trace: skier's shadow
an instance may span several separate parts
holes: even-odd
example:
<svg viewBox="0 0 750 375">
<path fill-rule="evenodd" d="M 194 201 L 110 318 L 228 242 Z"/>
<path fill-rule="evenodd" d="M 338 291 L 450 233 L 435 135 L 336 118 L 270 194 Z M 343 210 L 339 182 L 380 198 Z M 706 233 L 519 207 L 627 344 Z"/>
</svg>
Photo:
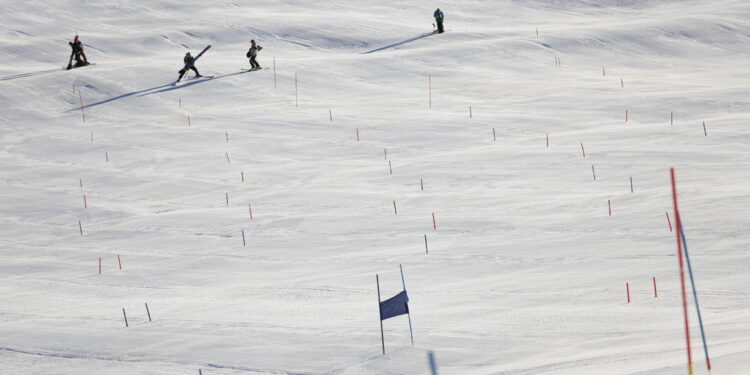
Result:
<svg viewBox="0 0 750 375">
<path fill-rule="evenodd" d="M 125 98 L 131 96 L 145 93 L 149 91 L 155 90 L 172 85 L 171 83 L 166 84 L 142 90 L 132 92 L 124 94 L 97 102 L 88 104 L 82 107 L 87 108 L 96 106 L 114 101 Z M 70 110 L 76 110 L 81 107 Z"/>
<path fill-rule="evenodd" d="M 422 39 L 435 34 L 434 32 L 429 32 L 431 33 L 425 33 L 423 34 L 406 40 L 389 45 L 369 51 L 361 53 L 363 54 L 368 54 L 388 49 L 400 46 L 409 43 L 413 42 L 417 40 Z"/>
<path fill-rule="evenodd" d="M 1 77 L 0 76 L 0 81 L 7 81 L 12 80 L 29 77 L 45 74 L 49 73 L 62 71 L 62 69 L 57 68 L 59 69 L 52 69 L 33 72 L 18 74 L 9 76 Z"/>
<path fill-rule="evenodd" d="M 169 83 L 145 89 L 127 93 L 118 96 L 92 103 L 83 106 L 84 109 L 108 103 L 136 95 L 139 97 L 171 91 L 202 83 L 239 74 L 245 73 L 245 71 L 239 71 L 241 72 L 231 73 L 210 78 L 190 81 L 180 85 L 176 85 L 176 82 Z M 69 110 L 77 110 L 81 107 Z"/>
<path fill-rule="evenodd" d="M 167 87 L 157 91 L 153 91 L 141 94 L 140 97 L 167 92 L 184 88 L 195 85 L 220 79 L 237 75 L 247 73 L 247 71 L 239 71 L 241 72 L 230 73 L 222 75 L 218 75 L 213 77 L 209 77 L 205 79 L 200 79 L 189 81 L 181 85 L 177 85 L 176 82 L 166 85 Z"/>
</svg>

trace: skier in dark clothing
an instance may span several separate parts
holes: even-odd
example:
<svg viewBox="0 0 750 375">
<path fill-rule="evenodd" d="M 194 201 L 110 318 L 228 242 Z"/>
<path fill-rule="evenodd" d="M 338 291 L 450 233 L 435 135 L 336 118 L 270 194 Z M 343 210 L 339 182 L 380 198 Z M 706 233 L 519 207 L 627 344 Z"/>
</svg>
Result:
<svg viewBox="0 0 750 375">
<path fill-rule="evenodd" d="M 75 67 L 79 67 L 89 65 L 87 58 L 83 50 L 83 44 L 79 39 L 79 35 L 76 35 L 73 42 L 68 42 L 72 50 L 71 54 L 67 68 L 69 70 L 73 67 L 72 62 L 75 57 L 75 61 L 76 59 Z"/>
<path fill-rule="evenodd" d="M 434 13 L 433 15 L 436 21 L 437 27 L 437 32 L 439 33 L 443 33 L 444 31 L 443 20 L 444 22 L 444 15 L 442 11 L 438 8 L 437 8 Z"/>
<path fill-rule="evenodd" d="M 249 59 L 250 65 L 251 63 L 251 69 L 249 70 L 256 70 L 261 69 L 260 65 L 257 63 L 256 59 L 258 52 L 263 49 L 260 45 L 256 45 L 256 42 L 253 40 L 251 40 L 251 46 L 248 51 L 246 55 Z"/>
<path fill-rule="evenodd" d="M 194 59 L 190 52 L 187 52 L 183 60 L 185 65 L 179 72 L 180 73 L 177 81 L 178 83 L 187 72 L 189 70 L 193 70 L 196 74 L 195 78 L 197 78 L 202 77 L 194 65 Z"/>
</svg>

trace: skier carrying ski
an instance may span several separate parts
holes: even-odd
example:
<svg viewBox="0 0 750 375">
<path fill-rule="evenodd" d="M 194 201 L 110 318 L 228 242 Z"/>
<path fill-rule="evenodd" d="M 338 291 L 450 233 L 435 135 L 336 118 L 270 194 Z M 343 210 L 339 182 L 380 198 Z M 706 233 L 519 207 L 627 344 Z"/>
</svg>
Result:
<svg viewBox="0 0 750 375">
<path fill-rule="evenodd" d="M 75 67 L 79 67 L 89 65 L 87 58 L 83 50 L 83 44 L 79 39 L 79 35 L 76 35 L 73 42 L 69 42 L 70 48 L 71 46 L 72 51 L 67 68 L 69 71 L 73 67 L 72 62 L 75 57 L 75 61 L 76 59 Z"/>
<path fill-rule="evenodd" d="M 183 60 L 185 65 L 179 72 L 180 73 L 177 81 L 178 83 L 187 72 L 188 70 L 192 70 L 196 73 L 195 78 L 197 78 L 202 77 L 194 65 L 194 59 L 190 52 L 187 52 Z"/>
<path fill-rule="evenodd" d="M 251 46 L 245 56 L 249 58 L 249 62 L 251 65 L 251 69 L 249 70 L 256 70 L 261 69 L 260 65 L 257 63 L 256 58 L 259 51 L 262 50 L 262 46 L 256 44 L 255 40 L 251 40 Z"/>
<path fill-rule="evenodd" d="M 437 32 L 439 33 L 443 33 L 444 31 L 443 20 L 444 22 L 444 15 L 442 11 L 438 8 L 437 8 L 434 13 L 433 15 L 436 21 L 437 27 Z"/>
</svg>

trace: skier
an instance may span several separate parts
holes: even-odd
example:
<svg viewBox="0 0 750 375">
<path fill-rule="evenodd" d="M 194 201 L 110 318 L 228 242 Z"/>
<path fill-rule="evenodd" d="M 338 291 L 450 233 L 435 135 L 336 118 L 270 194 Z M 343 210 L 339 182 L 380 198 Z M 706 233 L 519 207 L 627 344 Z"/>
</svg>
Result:
<svg viewBox="0 0 750 375">
<path fill-rule="evenodd" d="M 79 67 L 89 65 L 87 58 L 83 50 L 83 44 L 79 39 L 79 35 L 76 35 L 73 42 L 69 42 L 70 48 L 71 46 L 72 51 L 67 68 L 69 71 L 73 67 L 72 62 L 75 57 L 75 61 L 76 59 L 75 67 Z"/>
<path fill-rule="evenodd" d="M 436 21 L 437 25 L 437 32 L 439 33 L 443 33 L 444 31 L 443 23 L 444 19 L 444 15 L 442 11 L 438 8 L 437 8 L 434 13 L 433 15 Z"/>
<path fill-rule="evenodd" d="M 256 44 L 255 40 L 251 40 L 251 46 L 246 54 L 246 58 L 247 56 L 251 65 L 251 69 L 249 70 L 256 70 L 261 69 L 260 65 L 257 63 L 256 58 L 259 51 L 262 50 L 262 46 Z"/>
<path fill-rule="evenodd" d="M 190 52 L 187 52 L 183 60 L 185 65 L 179 72 L 180 73 L 177 81 L 178 83 L 187 72 L 188 70 L 192 70 L 196 73 L 195 78 L 199 78 L 202 77 L 194 65 L 194 59 Z"/>
</svg>

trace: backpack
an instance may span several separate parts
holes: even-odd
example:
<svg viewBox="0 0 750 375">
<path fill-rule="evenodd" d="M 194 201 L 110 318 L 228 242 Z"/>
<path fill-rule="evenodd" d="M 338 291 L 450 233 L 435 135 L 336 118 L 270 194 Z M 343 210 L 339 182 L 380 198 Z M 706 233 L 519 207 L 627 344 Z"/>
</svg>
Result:
<svg viewBox="0 0 750 375">
<path fill-rule="evenodd" d="M 254 48 L 251 47 L 248 51 L 246 55 L 246 57 L 250 58 L 251 57 L 257 57 L 257 52 L 263 49 L 262 48 L 262 47 L 258 45 Z"/>
</svg>

